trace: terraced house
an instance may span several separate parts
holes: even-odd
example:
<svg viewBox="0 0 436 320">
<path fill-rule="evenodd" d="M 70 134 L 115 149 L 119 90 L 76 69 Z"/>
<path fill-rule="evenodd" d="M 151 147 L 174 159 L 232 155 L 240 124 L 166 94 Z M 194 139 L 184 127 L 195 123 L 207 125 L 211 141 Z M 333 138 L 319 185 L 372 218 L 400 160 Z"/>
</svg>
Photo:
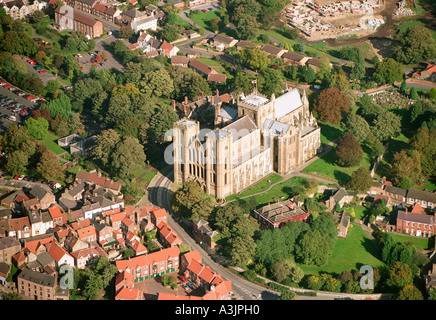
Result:
<svg viewBox="0 0 436 320">
<path fill-rule="evenodd" d="M 137 256 L 133 258 L 125 260 L 120 260 L 116 261 L 116 266 L 120 273 L 125 271 L 133 276 L 134 283 L 154 278 L 159 275 L 164 275 L 173 272 L 178 272 L 179 266 L 179 248 L 175 246 L 156 252 L 148 254 Z"/>
</svg>

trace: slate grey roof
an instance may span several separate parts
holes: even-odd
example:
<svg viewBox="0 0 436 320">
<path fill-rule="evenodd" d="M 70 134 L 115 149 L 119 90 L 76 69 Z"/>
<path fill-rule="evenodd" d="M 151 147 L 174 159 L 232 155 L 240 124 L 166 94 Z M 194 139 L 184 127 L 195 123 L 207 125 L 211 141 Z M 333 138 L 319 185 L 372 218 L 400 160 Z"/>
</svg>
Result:
<svg viewBox="0 0 436 320">
<path fill-rule="evenodd" d="M 225 106 L 221 108 L 220 116 L 224 118 L 234 120 L 236 119 L 238 114 L 238 110 L 237 109 L 226 106 Z"/>
<path fill-rule="evenodd" d="M 340 222 L 339 223 L 343 226 L 347 228 L 348 228 L 348 227 L 350 223 L 350 214 L 349 212 L 344 210 L 341 216 Z"/>
<path fill-rule="evenodd" d="M 436 193 L 431 192 L 427 191 L 420 190 L 414 189 L 412 188 L 411 190 L 410 188 L 407 194 L 407 197 L 410 198 L 422 200 L 429 202 L 436 203 Z"/>
<path fill-rule="evenodd" d="M 263 131 L 268 131 L 274 134 L 278 134 L 286 132 L 290 127 L 289 125 L 281 122 L 272 120 L 270 119 L 266 119 L 264 122 L 263 127 Z"/>
<path fill-rule="evenodd" d="M 228 125 L 221 129 L 224 131 L 231 132 L 233 135 L 233 141 L 235 141 L 239 139 L 253 131 L 257 129 L 256 125 L 251 118 L 247 115 L 243 117 Z"/>
<path fill-rule="evenodd" d="M 48 192 L 47 190 L 42 187 L 38 185 L 36 185 L 30 190 L 30 194 L 39 200 L 41 200 Z"/>
<path fill-rule="evenodd" d="M 390 193 L 402 195 L 402 196 L 406 197 L 407 193 L 407 190 L 405 189 L 400 188 L 392 186 L 386 186 L 385 189 L 385 191 Z"/>
<path fill-rule="evenodd" d="M 413 213 L 411 212 L 402 211 L 398 211 L 397 218 L 397 220 L 401 220 L 415 222 L 429 224 L 433 224 L 434 222 L 434 217 L 430 215 Z"/>
<path fill-rule="evenodd" d="M 32 282 L 37 283 L 40 285 L 51 287 L 55 287 L 56 283 L 56 278 L 53 276 L 46 274 L 38 272 L 33 271 L 29 269 L 26 268 L 22 270 L 22 271 L 18 276 L 18 278 L 24 279 Z"/>
<path fill-rule="evenodd" d="M 0 250 L 2 250 L 16 246 L 21 246 L 20 242 L 14 237 L 7 237 L 0 239 Z"/>
</svg>

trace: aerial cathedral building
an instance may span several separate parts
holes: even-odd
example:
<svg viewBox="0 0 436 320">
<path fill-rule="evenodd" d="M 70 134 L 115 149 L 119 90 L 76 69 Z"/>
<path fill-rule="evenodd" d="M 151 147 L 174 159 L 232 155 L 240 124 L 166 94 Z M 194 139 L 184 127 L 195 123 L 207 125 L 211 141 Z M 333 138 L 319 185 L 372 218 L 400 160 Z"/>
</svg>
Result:
<svg viewBox="0 0 436 320">
<path fill-rule="evenodd" d="M 239 192 L 253 184 L 273 171 L 279 174 L 285 174 L 291 171 L 316 155 L 321 145 L 320 140 L 320 129 L 315 119 L 309 110 L 309 105 L 305 91 L 301 92 L 295 88 L 277 98 L 273 95 L 269 98 L 254 92 L 246 97 L 242 96 L 236 100 L 237 109 L 219 105 L 215 107 L 215 130 L 200 130 L 200 122 L 186 118 L 180 120 L 173 125 L 174 183 L 181 184 L 189 180 L 197 180 L 208 194 L 220 199 Z"/>
</svg>

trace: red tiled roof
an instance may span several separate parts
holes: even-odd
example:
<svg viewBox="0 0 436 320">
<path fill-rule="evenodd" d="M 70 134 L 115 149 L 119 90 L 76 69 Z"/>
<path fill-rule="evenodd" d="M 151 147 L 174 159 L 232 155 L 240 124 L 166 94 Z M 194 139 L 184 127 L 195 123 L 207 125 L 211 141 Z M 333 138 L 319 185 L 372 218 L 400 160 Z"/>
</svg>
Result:
<svg viewBox="0 0 436 320">
<path fill-rule="evenodd" d="M 142 298 L 143 294 L 143 293 L 141 290 L 133 288 L 122 287 L 122 288 L 115 297 L 116 300 L 138 300 Z"/>
<path fill-rule="evenodd" d="M 209 82 L 223 83 L 226 82 L 227 78 L 228 77 L 224 74 L 209 74 L 207 80 Z"/>
<path fill-rule="evenodd" d="M 79 170 L 77 174 L 76 175 L 76 179 L 79 179 L 87 181 L 97 185 L 109 188 L 115 190 L 119 190 L 121 185 L 117 183 L 110 179 L 104 178 L 105 177 L 100 177 L 96 174 L 91 173 Z"/>
<path fill-rule="evenodd" d="M 162 49 L 165 51 L 163 52 L 168 52 L 172 50 L 175 47 L 169 43 L 165 41 L 161 44 L 160 49 Z"/>
<path fill-rule="evenodd" d="M 203 63 L 196 59 L 194 59 L 190 61 L 189 66 L 203 73 L 208 75 L 212 73 L 217 73 L 214 69 L 207 65 Z"/>
<path fill-rule="evenodd" d="M 424 209 L 417 203 L 415 203 L 411 212 L 414 213 L 422 214 L 426 214 Z"/>
<path fill-rule="evenodd" d="M 66 255 L 70 256 L 67 251 L 58 245 L 57 245 L 54 241 L 49 244 L 48 245 L 48 251 L 47 251 L 53 258 L 55 260 L 58 262 Z"/>
<path fill-rule="evenodd" d="M 94 226 L 92 225 L 85 227 L 78 230 L 77 229 L 78 237 L 81 239 L 94 235 L 96 235 L 96 230 Z"/>
<path fill-rule="evenodd" d="M 86 219 L 84 220 L 78 221 L 71 224 L 72 228 L 77 231 L 78 229 L 86 227 L 91 225 L 91 223 L 90 219 Z"/>
<path fill-rule="evenodd" d="M 152 215 L 153 214 L 155 219 L 157 219 L 162 218 L 167 216 L 167 213 L 165 209 L 163 208 L 161 209 L 160 209 L 152 211 Z"/>
<path fill-rule="evenodd" d="M 110 219 L 112 223 L 115 222 L 123 220 L 126 216 L 126 213 L 124 212 L 119 212 L 121 213 L 117 213 L 110 216 Z"/>
<path fill-rule="evenodd" d="M 53 206 L 55 207 L 50 207 L 48 210 L 52 218 L 53 219 L 57 218 L 61 218 L 63 216 L 61 211 L 59 207 L 57 206 Z"/>
</svg>

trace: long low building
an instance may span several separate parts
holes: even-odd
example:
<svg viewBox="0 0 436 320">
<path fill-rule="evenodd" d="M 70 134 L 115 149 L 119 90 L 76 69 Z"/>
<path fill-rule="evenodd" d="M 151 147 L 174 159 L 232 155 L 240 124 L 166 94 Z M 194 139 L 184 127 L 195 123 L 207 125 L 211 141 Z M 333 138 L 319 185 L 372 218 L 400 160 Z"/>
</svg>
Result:
<svg viewBox="0 0 436 320">
<path fill-rule="evenodd" d="M 55 23 L 59 28 L 59 30 L 71 30 L 84 33 L 90 39 L 94 38 L 99 37 L 103 34 L 103 26 L 101 22 L 74 11 L 74 9 L 72 13 L 65 9 L 60 5 L 55 11 Z"/>
<path fill-rule="evenodd" d="M 171 272 L 177 272 L 179 268 L 179 256 L 180 252 L 178 246 L 168 248 L 149 254 L 142 255 L 126 260 L 120 260 L 116 261 L 116 266 L 119 272 L 126 271 L 132 275 L 134 283 L 154 278 L 160 275 L 164 275 Z"/>
</svg>

